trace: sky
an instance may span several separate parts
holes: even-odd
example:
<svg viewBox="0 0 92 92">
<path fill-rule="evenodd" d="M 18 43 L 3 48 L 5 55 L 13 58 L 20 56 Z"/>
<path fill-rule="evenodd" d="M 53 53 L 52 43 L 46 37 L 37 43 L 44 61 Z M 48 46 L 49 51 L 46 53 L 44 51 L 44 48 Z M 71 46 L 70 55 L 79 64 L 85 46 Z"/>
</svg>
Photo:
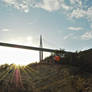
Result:
<svg viewBox="0 0 92 92">
<path fill-rule="evenodd" d="M 87 49 L 92 48 L 92 0 L 0 0 L 0 41 L 2 42 L 6 42 L 26 45 L 31 46 L 35 46 L 39 47 L 39 43 L 40 35 L 44 36 L 43 37 L 43 46 L 47 48 L 60 49 L 60 48 L 63 49 L 70 51 L 78 51 Z M 34 61 L 38 61 L 39 57 L 38 52 L 22 50 L 10 48 L 0 47 L 0 58 L 1 64 L 6 62 L 7 64 L 7 61 L 11 63 L 10 61 L 20 63 L 18 62 L 22 61 L 28 64 L 29 62 Z M 49 55 L 48 53 L 43 56 Z M 36 58 L 32 57 L 35 56 Z M 12 56 L 12 60 L 11 58 Z"/>
</svg>

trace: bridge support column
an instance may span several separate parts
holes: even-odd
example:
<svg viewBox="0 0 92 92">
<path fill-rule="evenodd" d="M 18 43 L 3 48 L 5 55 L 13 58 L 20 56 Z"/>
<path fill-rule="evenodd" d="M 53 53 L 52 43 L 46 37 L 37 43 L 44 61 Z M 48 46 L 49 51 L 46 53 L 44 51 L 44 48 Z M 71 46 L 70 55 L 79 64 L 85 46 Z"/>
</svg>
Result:
<svg viewBox="0 0 92 92">
<path fill-rule="evenodd" d="M 39 54 L 39 58 L 41 63 L 43 60 L 43 51 L 40 51 Z M 40 35 L 40 48 L 43 48 L 42 37 L 42 35 Z"/>
</svg>

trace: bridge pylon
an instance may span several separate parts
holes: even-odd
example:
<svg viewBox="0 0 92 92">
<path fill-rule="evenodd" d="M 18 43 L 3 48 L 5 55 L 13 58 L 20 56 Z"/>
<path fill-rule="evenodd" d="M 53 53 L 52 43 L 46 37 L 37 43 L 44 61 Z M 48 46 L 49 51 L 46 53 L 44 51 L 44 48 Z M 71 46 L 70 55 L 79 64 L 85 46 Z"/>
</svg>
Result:
<svg viewBox="0 0 92 92">
<path fill-rule="evenodd" d="M 43 60 L 43 51 L 39 51 L 39 59 L 41 63 Z M 41 34 L 40 37 L 40 48 L 43 48 L 42 36 Z"/>
</svg>

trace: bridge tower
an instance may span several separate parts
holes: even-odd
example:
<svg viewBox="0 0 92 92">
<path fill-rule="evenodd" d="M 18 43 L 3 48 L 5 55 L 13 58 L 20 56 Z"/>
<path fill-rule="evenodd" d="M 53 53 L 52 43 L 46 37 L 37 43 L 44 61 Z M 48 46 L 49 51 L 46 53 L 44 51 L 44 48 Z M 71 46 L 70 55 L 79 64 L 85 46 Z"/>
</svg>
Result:
<svg viewBox="0 0 92 92">
<path fill-rule="evenodd" d="M 43 51 L 40 51 L 39 54 L 39 59 L 41 63 L 43 60 Z M 42 36 L 41 34 L 40 37 L 40 48 L 43 48 Z"/>
</svg>

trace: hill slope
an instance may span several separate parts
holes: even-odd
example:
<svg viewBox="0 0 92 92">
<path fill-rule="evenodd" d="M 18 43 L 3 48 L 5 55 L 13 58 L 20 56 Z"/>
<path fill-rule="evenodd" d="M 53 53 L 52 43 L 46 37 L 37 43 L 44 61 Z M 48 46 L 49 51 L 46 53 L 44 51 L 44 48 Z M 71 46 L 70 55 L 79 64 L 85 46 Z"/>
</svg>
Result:
<svg viewBox="0 0 92 92">
<path fill-rule="evenodd" d="M 34 64 L 30 67 L 31 66 L 26 66 L 25 68 L 21 67 L 23 68 L 20 67 L 21 82 L 16 88 L 16 82 L 15 84 L 13 79 L 13 75 L 12 71 L 11 73 L 6 75 L 7 76 L 2 78 L 3 81 L 0 81 L 0 92 L 92 92 L 92 74 L 85 72 L 81 72 L 79 68 L 77 67 L 69 66 L 65 65 L 47 64 Z M 1 76 L 1 71 L 0 74 Z"/>
<path fill-rule="evenodd" d="M 92 63 L 90 58 L 92 58 L 91 55 L 91 50 L 86 50 L 88 51 L 85 51 L 77 53 L 72 53 L 66 52 L 67 57 L 65 57 L 62 64 L 48 63 L 39 63 L 29 64 L 28 66 L 22 67 L 18 66 L 17 68 L 15 65 L 5 65 L 5 66 L 0 68 L 0 92 L 92 92 L 92 72 L 91 73 L 90 69 L 92 70 L 92 68 L 90 64 Z M 53 61 L 51 58 L 52 57 L 48 57 L 44 62 L 48 62 L 46 60 L 49 59 Z M 85 71 L 85 66 L 86 68 L 86 70 Z M 86 66 L 84 65 L 88 65 Z M 18 72 L 19 70 L 19 74 Z"/>
</svg>

